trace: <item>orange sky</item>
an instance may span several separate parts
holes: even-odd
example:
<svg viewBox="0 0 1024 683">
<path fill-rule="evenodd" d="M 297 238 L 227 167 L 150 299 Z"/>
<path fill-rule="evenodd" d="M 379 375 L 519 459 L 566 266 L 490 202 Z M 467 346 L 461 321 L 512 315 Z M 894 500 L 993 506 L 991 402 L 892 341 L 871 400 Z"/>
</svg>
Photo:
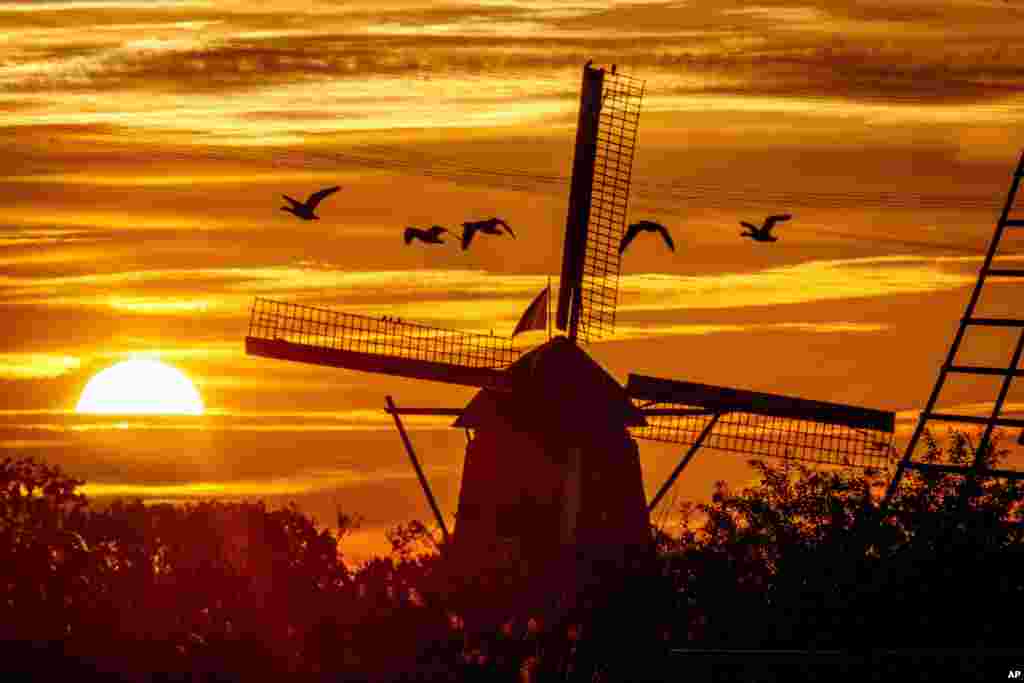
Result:
<svg viewBox="0 0 1024 683">
<path fill-rule="evenodd" d="M 678 248 L 673 255 L 657 239 L 637 239 L 623 261 L 617 336 L 586 349 L 621 381 L 632 372 L 896 410 L 905 433 L 927 396 L 967 299 L 1024 140 L 1024 46 L 1017 38 L 1021 9 L 1004 1 L 817 3 L 539 2 L 383 2 L 159 0 L 0 2 L 0 141 L 7 160 L 0 174 L 0 317 L 0 456 L 40 455 L 89 481 L 93 495 L 139 495 L 170 500 L 215 494 L 294 498 L 326 522 L 335 504 L 368 517 L 363 542 L 381 544 L 383 526 L 430 514 L 382 404 L 388 393 L 401 405 L 459 407 L 473 395 L 467 389 L 245 357 L 248 306 L 257 295 L 506 336 L 531 298 L 559 271 L 581 66 L 589 58 L 646 81 L 629 217 L 659 220 L 671 229 Z M 211 414 L 200 420 L 111 422 L 67 414 L 91 374 L 133 353 L 161 357 L 193 377 Z M 454 513 L 464 436 L 443 420 L 422 419 L 410 427 L 443 509 Z M 470 248 L 401 244 L 405 225 L 450 225 L 494 215 L 507 219 L 519 238 L 479 240 Z M 686 470 L 680 497 L 707 497 L 716 478 L 741 485 L 749 474 L 741 456 L 708 452 Z M 303 223 L 278 210 L 281 192 L 299 196 L 331 183 L 344 188 L 321 206 L 322 221 Z M 738 222 L 782 211 L 795 214 L 773 245 L 742 241 Z M 649 494 L 672 467 L 680 449 L 641 443 Z M 975 382 L 955 387 L 950 399 L 964 406 L 990 397 L 991 386 Z M 1006 364 L 1011 344 L 995 338 L 969 352 Z M 986 290 L 988 310 L 1012 311 L 1011 284 Z"/>
</svg>

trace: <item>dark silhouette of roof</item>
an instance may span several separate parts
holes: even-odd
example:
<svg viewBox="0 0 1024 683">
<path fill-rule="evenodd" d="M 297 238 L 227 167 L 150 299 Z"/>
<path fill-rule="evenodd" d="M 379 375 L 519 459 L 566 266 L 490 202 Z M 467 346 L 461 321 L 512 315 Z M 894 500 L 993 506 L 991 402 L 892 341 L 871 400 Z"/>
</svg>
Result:
<svg viewBox="0 0 1024 683">
<path fill-rule="evenodd" d="M 453 426 L 473 428 L 494 424 L 496 419 L 534 431 L 579 432 L 647 425 L 642 412 L 634 406 L 622 386 L 605 370 L 576 345 L 563 336 L 558 336 L 523 355 L 504 371 L 511 381 L 512 392 L 496 392 L 486 389 L 477 392 Z"/>
</svg>

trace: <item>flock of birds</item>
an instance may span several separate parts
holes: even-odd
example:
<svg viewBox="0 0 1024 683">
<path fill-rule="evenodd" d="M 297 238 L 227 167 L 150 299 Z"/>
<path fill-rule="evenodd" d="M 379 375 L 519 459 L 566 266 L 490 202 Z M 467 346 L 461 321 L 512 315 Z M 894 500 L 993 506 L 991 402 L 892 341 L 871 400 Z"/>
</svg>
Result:
<svg viewBox="0 0 1024 683">
<path fill-rule="evenodd" d="M 462 250 L 467 250 L 476 232 L 494 235 L 500 235 L 506 232 L 515 239 L 515 234 L 510 226 L 503 220 L 499 218 L 492 218 L 482 221 L 470 221 L 462 223 L 463 231 L 460 238 Z M 322 200 L 341 189 L 340 186 L 332 186 L 313 193 L 303 203 L 287 195 L 282 195 L 290 204 L 281 208 L 281 210 L 291 213 L 297 217 L 306 220 L 318 220 L 315 210 Z M 445 244 L 444 240 L 440 239 L 441 234 L 450 232 L 445 228 L 437 224 L 426 229 L 422 229 L 414 227 L 406 227 L 403 235 L 406 245 L 410 244 L 414 239 L 431 244 Z"/>
<path fill-rule="evenodd" d="M 483 221 L 470 221 L 462 223 L 463 230 L 460 239 L 462 249 L 467 250 L 476 232 L 493 235 L 501 235 L 506 233 L 515 239 L 515 234 L 507 223 L 499 218 L 493 217 Z M 287 195 L 282 195 L 290 204 L 280 208 L 284 211 L 289 212 L 304 220 L 318 220 L 315 209 L 323 199 L 341 189 L 340 186 L 332 186 L 312 193 L 305 202 L 301 202 Z M 670 250 L 675 251 L 675 245 L 666 227 L 662 224 L 647 220 L 643 220 L 629 225 L 618 249 L 620 256 L 640 232 L 660 233 Z M 739 235 L 760 242 L 775 242 L 779 238 L 770 232 L 775 224 L 792 219 L 792 214 L 778 214 L 768 216 L 759 227 L 745 221 L 739 221 L 746 230 Z M 434 225 L 426 229 L 406 226 L 403 237 L 406 246 L 417 240 L 429 244 L 445 244 L 440 235 L 451 232 L 441 225 Z"/>
<path fill-rule="evenodd" d="M 475 234 L 479 232 L 486 234 L 499 235 L 504 234 L 502 229 L 515 239 L 514 233 L 509 225 L 503 220 L 499 218 L 492 218 L 482 221 L 471 221 L 462 223 L 463 231 L 460 239 L 462 249 L 467 250 Z M 435 225 L 425 230 L 414 227 L 406 227 L 404 233 L 404 240 L 407 245 L 416 239 L 426 243 L 437 244 L 445 244 L 444 240 L 440 239 L 440 234 L 451 232 L 441 226 Z"/>
</svg>

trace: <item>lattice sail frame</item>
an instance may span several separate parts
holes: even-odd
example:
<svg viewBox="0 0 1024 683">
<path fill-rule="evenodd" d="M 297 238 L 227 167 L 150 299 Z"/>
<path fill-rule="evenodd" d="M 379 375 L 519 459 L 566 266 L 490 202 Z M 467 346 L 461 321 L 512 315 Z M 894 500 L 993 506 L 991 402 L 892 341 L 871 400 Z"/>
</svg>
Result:
<svg viewBox="0 0 1024 683">
<path fill-rule="evenodd" d="M 893 459 L 894 413 L 764 393 L 647 377 L 630 374 L 627 391 L 644 413 L 648 426 L 629 428 L 635 438 L 679 444 L 694 444 L 715 414 L 720 416 L 703 443 L 702 447 L 731 452 L 839 466 L 885 468 Z"/>
<path fill-rule="evenodd" d="M 726 412 L 721 415 L 717 423 L 702 445 L 706 448 L 755 456 L 772 457 L 812 463 L 864 468 L 871 467 L 883 469 L 892 461 L 892 434 L 876 430 L 851 428 L 846 426 L 740 412 Z M 644 410 L 649 426 L 629 428 L 634 438 L 687 445 L 694 443 L 711 418 L 712 413 L 698 407 L 673 404 L 673 408 L 695 410 L 693 415 L 658 415 L 656 411 Z"/>
<path fill-rule="evenodd" d="M 587 342 L 603 338 L 614 333 L 620 271 L 619 245 L 625 233 L 630 186 L 644 82 L 615 72 L 606 72 L 604 76 L 597 134 L 590 212 L 580 288 L 579 336 Z"/>
<path fill-rule="evenodd" d="M 414 323 L 387 321 L 377 318 L 300 304 L 283 302 L 257 297 L 252 306 L 248 337 L 270 341 L 282 341 L 314 348 L 382 355 L 387 357 L 447 364 L 470 368 L 504 369 L 519 357 L 520 352 L 505 338 L 427 326 Z"/>
</svg>

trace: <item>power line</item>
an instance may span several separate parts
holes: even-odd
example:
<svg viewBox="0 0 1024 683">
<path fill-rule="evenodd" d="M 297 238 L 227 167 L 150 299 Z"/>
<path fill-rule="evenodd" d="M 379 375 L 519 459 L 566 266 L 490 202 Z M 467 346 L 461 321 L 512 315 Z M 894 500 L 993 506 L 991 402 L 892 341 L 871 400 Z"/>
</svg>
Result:
<svg viewBox="0 0 1024 683">
<path fill-rule="evenodd" d="M 150 156 L 154 164 L 162 158 L 179 161 L 247 162 L 307 170 L 322 168 L 336 170 L 340 164 L 406 175 L 414 175 L 457 183 L 564 196 L 570 183 L 570 176 L 524 168 L 497 170 L 466 163 L 452 157 L 404 150 L 387 145 L 366 145 L 351 152 L 297 151 L 277 152 L 273 150 L 226 147 L 212 147 L 173 150 L 164 148 Z M 776 210 L 783 208 L 835 209 L 850 208 L 873 210 L 907 210 L 989 211 L 997 208 L 998 198 L 969 194 L 936 194 L 881 192 L 849 190 L 826 191 L 816 190 L 790 191 L 718 185 L 688 179 L 669 181 L 633 181 L 634 206 L 648 205 L 667 215 L 686 215 L 672 205 L 686 204 L 688 212 L 696 208 L 731 210 Z M 805 229 L 787 225 L 787 232 L 813 232 L 850 240 L 859 240 L 918 248 L 933 248 L 975 254 L 978 248 L 962 244 L 858 234 L 847 231 L 818 227 Z"/>
<path fill-rule="evenodd" d="M 490 184 L 497 181 L 502 188 L 536 190 L 547 188 L 563 191 L 570 182 L 570 176 L 554 173 L 541 173 L 531 169 L 511 169 L 499 170 L 466 164 L 449 157 L 406 152 L 398 148 L 375 145 L 357 149 L 375 151 L 378 155 L 353 152 L 294 152 L 276 153 L 272 151 L 231 148 L 180 151 L 160 150 L 153 154 L 181 161 L 197 160 L 234 162 L 247 161 L 308 170 L 319 167 L 335 169 L 342 164 L 387 171 L 395 171 L 458 182 Z M 797 205 L 807 208 L 841 208 L 853 206 L 860 208 L 960 210 L 986 210 L 997 208 L 997 198 L 974 194 L 928 194 L 911 192 L 829 191 L 789 191 L 767 190 L 760 186 L 740 187 L 708 184 L 689 179 L 663 182 L 635 180 L 631 186 L 641 197 L 666 198 L 678 201 L 702 202 L 701 207 L 714 208 L 719 204 L 726 208 L 741 206 L 775 207 L 779 205 Z"/>
</svg>

